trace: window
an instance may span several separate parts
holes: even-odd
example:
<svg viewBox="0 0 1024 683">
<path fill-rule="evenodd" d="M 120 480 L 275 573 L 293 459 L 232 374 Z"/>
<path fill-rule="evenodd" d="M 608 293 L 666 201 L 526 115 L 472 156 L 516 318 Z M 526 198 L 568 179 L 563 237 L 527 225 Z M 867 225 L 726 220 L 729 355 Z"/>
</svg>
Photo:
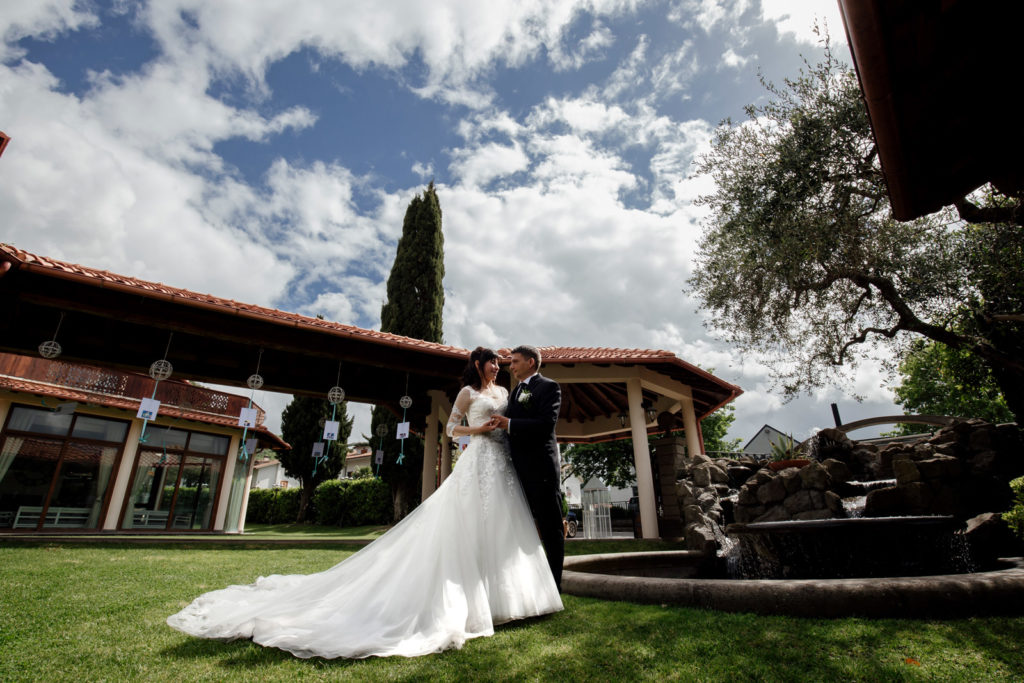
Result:
<svg viewBox="0 0 1024 683">
<path fill-rule="evenodd" d="M 112 473 L 123 447 L 128 428 L 126 421 L 74 414 L 62 415 L 48 410 L 15 405 L 12 409 L 0 443 L 0 528 L 34 529 L 47 528 L 99 528 Z"/>
<path fill-rule="evenodd" d="M 122 529 L 172 530 L 177 529 L 206 530 L 212 528 L 214 511 L 230 441 L 226 436 L 166 428 L 147 430 L 145 444 L 139 450 L 136 460 L 134 478 L 122 520 Z"/>
</svg>

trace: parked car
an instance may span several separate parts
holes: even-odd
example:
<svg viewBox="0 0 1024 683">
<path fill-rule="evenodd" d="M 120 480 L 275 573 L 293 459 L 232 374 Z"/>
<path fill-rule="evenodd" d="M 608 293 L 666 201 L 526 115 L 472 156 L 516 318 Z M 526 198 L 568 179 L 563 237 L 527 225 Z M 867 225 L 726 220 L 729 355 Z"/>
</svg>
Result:
<svg viewBox="0 0 1024 683">
<path fill-rule="evenodd" d="M 576 511 L 570 510 L 567 514 L 565 519 L 566 523 L 566 536 L 569 538 L 575 538 L 578 532 L 580 525 L 580 521 Z"/>
</svg>

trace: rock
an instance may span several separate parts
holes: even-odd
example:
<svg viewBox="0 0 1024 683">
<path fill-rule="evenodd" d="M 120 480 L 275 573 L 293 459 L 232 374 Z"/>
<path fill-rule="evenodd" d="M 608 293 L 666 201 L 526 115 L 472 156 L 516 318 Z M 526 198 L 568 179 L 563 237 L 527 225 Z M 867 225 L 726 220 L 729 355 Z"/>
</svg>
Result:
<svg viewBox="0 0 1024 683">
<path fill-rule="evenodd" d="M 829 511 L 833 517 L 845 517 L 845 514 L 841 497 L 837 494 L 831 491 L 826 491 L 823 495 L 825 502 L 825 506 Z"/>
<path fill-rule="evenodd" d="M 794 493 L 802 489 L 802 483 L 799 477 L 799 470 L 796 468 L 788 468 L 783 470 L 779 473 L 777 478 L 782 481 L 788 494 Z"/>
<path fill-rule="evenodd" d="M 767 509 L 763 506 L 757 505 L 746 505 L 744 506 L 737 506 L 735 510 L 735 521 L 743 523 L 748 523 L 752 521 L 765 513 Z"/>
<path fill-rule="evenodd" d="M 992 450 L 981 450 L 974 453 L 969 457 L 968 462 L 972 473 L 977 474 L 986 474 L 993 473 L 999 469 L 998 464 L 998 454 Z"/>
<path fill-rule="evenodd" d="M 718 507 L 718 498 L 712 492 L 705 492 L 698 495 L 697 503 L 702 510 L 702 511 L 707 512 Z"/>
<path fill-rule="evenodd" d="M 992 565 L 997 558 L 1019 555 L 1022 549 L 1020 540 L 1016 538 L 1006 522 L 999 513 L 988 512 L 969 519 L 966 526 L 965 534 L 974 562 L 982 568 L 986 568 Z"/>
<path fill-rule="evenodd" d="M 710 474 L 712 483 L 729 483 L 729 476 L 724 469 L 714 464 L 710 464 L 708 469 Z"/>
<path fill-rule="evenodd" d="M 869 492 L 866 497 L 864 516 L 870 517 L 896 516 L 906 514 L 904 505 L 902 489 L 896 487 L 881 488 Z"/>
<path fill-rule="evenodd" d="M 902 485 L 921 480 L 921 474 L 916 464 L 909 457 L 902 457 L 893 460 L 892 465 L 893 471 L 898 484 Z"/>
<path fill-rule="evenodd" d="M 955 478 L 960 476 L 962 468 L 960 460 L 950 456 L 940 456 L 942 455 L 918 461 L 916 465 L 922 479 Z"/>
<path fill-rule="evenodd" d="M 849 466 L 845 462 L 832 458 L 823 461 L 822 465 L 828 473 L 834 485 L 844 483 L 850 480 L 852 476 Z"/>
<path fill-rule="evenodd" d="M 799 470 L 799 476 L 802 482 L 803 488 L 811 488 L 819 490 L 824 490 L 830 487 L 831 482 L 828 473 L 820 463 L 813 462 Z"/>
<path fill-rule="evenodd" d="M 711 458 L 701 453 L 694 453 L 689 459 L 690 464 L 691 462 L 691 467 L 695 467 L 704 464 L 709 464 L 712 462 Z"/>
<path fill-rule="evenodd" d="M 917 515 L 928 514 L 933 497 L 932 492 L 928 485 L 923 482 L 917 481 L 899 487 L 903 490 L 903 498 L 907 511 Z"/>
<path fill-rule="evenodd" d="M 726 468 L 726 471 L 730 478 L 730 482 L 737 486 L 737 487 L 741 485 L 753 474 L 753 470 L 748 467 L 740 465 L 732 465 Z"/>
<path fill-rule="evenodd" d="M 768 508 L 765 513 L 754 519 L 754 522 L 781 521 L 790 519 L 790 517 L 783 506 L 773 506 Z"/>
<path fill-rule="evenodd" d="M 777 477 L 758 487 L 756 491 L 756 498 L 759 503 L 766 504 L 782 501 L 786 496 L 786 487 L 781 477 Z"/>
<path fill-rule="evenodd" d="M 676 488 L 677 499 L 681 505 L 692 504 L 696 502 L 696 497 L 692 485 L 686 480 L 677 481 Z"/>
<path fill-rule="evenodd" d="M 711 485 L 712 481 L 710 470 L 711 466 L 710 463 L 705 463 L 697 466 L 691 469 L 691 478 L 695 486 L 700 487 L 706 487 Z"/>
<path fill-rule="evenodd" d="M 740 505 L 754 505 L 759 504 L 757 497 L 757 486 L 745 485 L 740 489 L 737 501 Z"/>
<path fill-rule="evenodd" d="M 810 490 L 801 490 L 791 495 L 787 496 L 783 502 L 783 505 L 788 513 L 795 518 L 797 514 L 818 508 L 812 498 Z"/>
<path fill-rule="evenodd" d="M 920 510 L 919 514 L 957 515 L 961 513 L 960 507 L 961 497 L 956 487 L 941 481 L 934 481 L 930 483 L 930 499 L 927 505 L 920 508 L 911 508 L 915 510 Z"/>
<path fill-rule="evenodd" d="M 717 550 L 717 545 L 713 531 L 707 526 L 696 524 L 686 526 L 685 536 L 688 549 L 702 552 L 706 555 L 713 556 Z"/>
<path fill-rule="evenodd" d="M 703 514 L 703 510 L 697 505 L 687 505 L 682 509 L 684 521 L 687 524 L 698 523 L 702 521 L 704 517 Z"/>
</svg>

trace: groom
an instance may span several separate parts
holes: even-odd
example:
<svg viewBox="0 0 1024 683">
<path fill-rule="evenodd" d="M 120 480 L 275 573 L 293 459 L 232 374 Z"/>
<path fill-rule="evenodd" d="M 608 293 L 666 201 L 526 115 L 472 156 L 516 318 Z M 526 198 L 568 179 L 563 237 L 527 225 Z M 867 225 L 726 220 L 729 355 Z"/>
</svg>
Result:
<svg viewBox="0 0 1024 683">
<path fill-rule="evenodd" d="M 564 551 L 564 540 L 560 488 L 560 458 L 555 432 L 561 401 L 561 393 L 558 383 L 539 374 L 541 355 L 536 347 L 523 345 L 515 348 L 511 354 L 510 370 L 519 383 L 511 394 L 505 416 L 496 416 L 491 420 L 495 425 L 508 431 L 512 459 L 538 530 L 556 584 L 560 589 Z"/>
</svg>

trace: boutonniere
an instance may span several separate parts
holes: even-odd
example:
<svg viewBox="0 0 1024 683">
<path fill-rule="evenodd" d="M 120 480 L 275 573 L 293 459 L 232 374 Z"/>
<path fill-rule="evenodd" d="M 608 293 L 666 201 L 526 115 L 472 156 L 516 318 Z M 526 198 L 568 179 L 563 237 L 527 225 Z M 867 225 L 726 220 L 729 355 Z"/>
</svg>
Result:
<svg viewBox="0 0 1024 683">
<path fill-rule="evenodd" d="M 528 388 L 524 388 L 519 394 L 517 400 L 518 402 L 523 408 L 528 409 L 531 407 L 531 403 L 532 395 Z"/>
</svg>

